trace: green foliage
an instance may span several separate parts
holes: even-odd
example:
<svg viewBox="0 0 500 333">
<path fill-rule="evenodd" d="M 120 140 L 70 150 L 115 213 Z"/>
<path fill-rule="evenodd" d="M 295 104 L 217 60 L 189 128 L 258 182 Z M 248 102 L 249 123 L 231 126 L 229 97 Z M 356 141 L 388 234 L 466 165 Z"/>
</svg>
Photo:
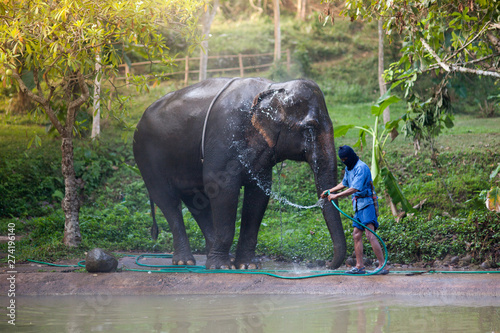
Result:
<svg viewBox="0 0 500 333">
<path fill-rule="evenodd" d="M 53 194 L 57 191 L 64 191 L 64 187 L 60 170 L 60 164 L 57 160 L 58 150 L 57 146 L 52 144 L 47 146 L 45 150 L 39 149 L 33 149 L 26 151 L 21 142 L 21 147 L 17 146 L 12 146 L 12 141 L 10 145 L 0 145 L 0 217 L 17 216 L 41 216 L 53 211 Z"/>
<path fill-rule="evenodd" d="M 108 209 L 103 209 L 96 212 L 92 209 L 82 209 L 80 217 L 80 226 L 83 237 L 82 242 L 82 246 L 89 249 L 98 247 L 110 250 L 136 250 L 152 252 L 157 251 L 165 251 L 172 246 L 172 240 L 166 235 L 162 235 L 157 241 L 153 241 L 150 236 L 151 217 L 148 213 L 132 212 L 123 204 L 116 204 Z"/>
<path fill-rule="evenodd" d="M 16 261 L 21 262 L 27 259 L 53 261 L 65 257 L 83 257 L 83 247 L 73 248 L 68 248 L 62 242 L 64 227 L 64 216 L 61 210 L 49 213 L 42 217 L 23 219 L 5 219 L 0 223 L 2 229 L 10 223 L 16 223 L 15 231 L 16 235 L 23 235 L 22 239 L 16 242 Z M 3 242 L 0 246 L 0 251 L 7 253 L 7 244 Z M 0 229 L 3 234 L 6 231 Z"/>
<path fill-rule="evenodd" d="M 438 216 L 429 219 L 421 215 L 410 216 L 402 222 L 398 223 L 391 219 L 381 219 L 382 225 L 378 233 L 385 241 L 389 252 L 391 261 L 401 263 L 411 263 L 419 261 L 430 263 L 437 259 L 443 260 L 446 256 L 457 256 L 469 254 L 475 259 L 476 264 L 489 259 L 493 264 L 500 261 L 500 249 L 498 245 L 500 240 L 500 223 L 498 223 L 498 217 L 495 213 L 487 212 L 472 212 L 468 214 L 464 214 L 453 218 Z"/>
<path fill-rule="evenodd" d="M 442 92 L 435 95 L 433 99 L 423 102 L 413 93 L 408 101 L 409 110 L 403 117 L 404 124 L 402 130 L 406 137 L 410 138 L 416 142 L 424 141 L 430 143 L 432 149 L 434 149 L 434 142 L 436 137 L 442 133 L 443 129 L 450 128 L 454 126 L 453 120 L 454 118 L 451 112 L 451 103 L 447 91 Z"/>
<path fill-rule="evenodd" d="M 384 31 L 391 36 L 404 36 L 400 56 L 385 73 L 386 82 L 393 82 L 392 89 L 400 85 L 403 91 L 404 96 L 409 98 L 408 108 L 403 132 L 418 144 L 425 140 L 430 142 L 432 149 L 434 139 L 444 127 L 451 128 L 453 124 L 453 118 L 450 113 L 452 97 L 449 88 L 455 88 L 454 92 L 463 98 L 468 90 L 473 91 L 472 85 L 467 88 L 463 78 L 469 79 L 471 75 L 489 77 L 493 79 L 476 79 L 475 82 L 488 81 L 495 83 L 500 77 L 498 70 L 498 63 L 494 61 L 498 48 L 498 35 L 496 27 L 499 22 L 500 4 L 495 1 L 472 1 L 466 2 L 446 0 L 440 1 L 410 2 L 399 0 L 389 2 L 348 0 L 342 14 L 354 19 L 361 18 L 384 20 Z M 486 100 L 487 96 L 483 96 L 484 108 L 479 104 L 483 114 L 494 114 L 495 105 L 489 106 Z M 478 94 L 484 94 L 481 89 L 477 89 Z M 465 103 L 456 103 L 460 107 Z"/>
<path fill-rule="evenodd" d="M 24 150 L 21 143 L 21 149 L 12 146 L 9 150 L 7 145 L 0 152 L 0 190 L 2 194 L 0 198 L 0 217 L 15 216 L 13 217 L 43 216 L 58 206 L 64 195 L 64 183 L 60 168 L 60 149 L 57 141 L 52 141 L 41 148 Z M 83 143 L 75 149 L 74 162 L 77 179 L 81 179 L 84 187 L 83 195 L 90 196 L 102 185 L 102 180 L 111 177 L 119 168 L 126 168 L 124 162 L 130 162 L 132 155 L 130 146 L 119 144 L 110 148 L 109 144 L 87 143 Z M 11 145 L 16 142 L 10 141 Z"/>
<path fill-rule="evenodd" d="M 109 250 L 156 251 L 172 251 L 172 236 L 167 222 L 158 209 L 156 214 L 160 231 L 158 242 L 151 241 L 149 231 L 152 223 L 147 193 L 141 177 L 135 172 L 130 140 L 124 142 L 118 138 L 124 135 L 130 138 L 130 131 L 126 131 L 111 118 L 97 147 L 86 141 L 85 135 L 76 140 L 75 159 L 79 178 L 86 180 L 82 196 L 83 204 L 80 218 L 83 243 L 77 249 L 69 249 L 60 243 L 65 221 L 59 205 L 63 191 L 60 173 L 60 142 L 44 135 L 44 122 L 23 116 L 5 115 L 5 102 L 0 100 L 0 179 L 9 196 L 0 195 L 0 208 L 10 210 L 0 217 L 0 234 L 5 234 L 8 222 L 16 222 L 16 232 L 24 238 L 16 243 L 16 252 L 20 259 L 54 260 L 63 257 L 83 257 L 85 251 L 98 246 Z M 379 233 L 389 246 L 390 262 L 410 263 L 418 260 L 429 261 L 448 255 L 473 254 L 476 262 L 491 258 L 498 262 L 498 215 L 486 212 L 483 203 L 478 207 L 468 200 L 491 185 L 490 174 L 499 162 L 498 118 L 480 119 L 459 113 L 452 129 L 444 128 L 436 141 L 437 153 L 434 160 L 426 150 L 414 157 L 411 142 L 399 140 L 387 144 L 383 154 L 398 184 L 412 206 L 426 200 L 414 214 L 398 222 L 392 218 L 385 198 L 381 196 L 381 226 Z M 292 73 L 305 73 L 319 83 L 324 93 L 336 132 L 341 125 L 373 126 L 372 104 L 378 97 L 376 78 L 376 57 L 368 51 L 375 49 L 376 41 L 373 25 L 338 21 L 331 29 L 315 22 L 300 23 L 284 20 L 285 47 L 290 46 L 293 54 L 301 58 L 300 65 L 292 65 Z M 319 209 L 301 210 L 284 205 L 271 197 L 259 234 L 257 249 L 259 254 L 289 260 L 330 259 L 333 250 L 329 233 Z M 231 48 L 236 45 L 243 54 L 247 51 L 272 52 L 272 23 L 270 19 L 246 20 L 214 27 L 209 49 L 217 54 L 234 53 Z M 310 205 L 317 201 L 312 172 L 307 164 L 287 161 L 281 173 L 275 167 L 273 190 L 295 203 Z M 140 94 L 132 88 L 126 91 L 130 96 L 130 122 L 136 122 L 148 104 L 167 93 L 180 87 L 182 83 L 172 81 L 150 89 L 148 94 Z M 198 226 L 187 210 L 182 209 L 192 250 L 204 254 L 205 242 Z M 354 145 L 360 136 L 350 131 L 344 137 L 336 138 L 336 145 L 345 144 Z M 343 220 L 349 254 L 353 251 L 351 222 Z M 407 112 L 403 102 L 391 104 L 391 114 L 394 119 Z M 42 139 L 43 147 L 25 150 L 34 133 Z M 346 213 L 353 213 L 349 200 L 340 200 L 340 206 Z M 360 149 L 359 156 L 366 161 L 372 157 L 372 150 Z M 239 219 L 232 249 L 233 254 L 239 231 Z M 370 246 L 365 242 L 365 254 L 372 256 Z M 363 148 L 372 143 L 367 136 Z M 339 180 L 343 168 L 339 161 Z M 248 36 L 251 42 L 241 43 Z M 0 250 L 5 251 L 5 245 L 0 245 Z"/>
<path fill-rule="evenodd" d="M 409 201 L 415 203 L 427 199 L 421 209 L 413 215 L 397 223 L 390 215 L 384 197 L 380 198 L 382 216 L 379 234 L 387 242 L 391 262 L 407 263 L 417 261 L 430 261 L 447 255 L 474 254 L 476 262 L 488 257 L 497 258 L 498 230 L 498 216 L 484 211 L 474 211 L 474 205 L 466 200 L 490 184 L 491 165 L 498 163 L 499 155 L 484 149 L 469 151 L 444 150 L 438 157 L 438 166 L 433 162 L 427 152 L 415 157 L 400 146 L 396 146 L 385 156 Z M 15 219 L 3 219 L 0 226 L 6 226 L 9 221 L 15 221 L 17 232 L 25 237 L 16 244 L 16 250 L 22 259 L 49 260 L 67 256 L 83 257 L 83 252 L 95 247 L 100 247 L 111 251 L 126 250 L 147 252 L 172 251 L 172 238 L 168 224 L 158 209 L 157 216 L 160 232 L 157 242 L 151 240 L 149 232 L 152 222 L 146 189 L 142 180 L 133 167 L 122 163 L 131 163 L 131 141 L 125 144 L 111 137 L 105 136 L 99 147 L 95 147 L 99 152 L 98 156 L 84 154 L 87 148 L 79 149 L 75 160 L 103 165 L 101 177 L 94 178 L 89 176 L 89 184 L 94 190 L 85 190 L 84 203 L 81 211 L 80 224 L 83 238 L 82 245 L 74 250 L 68 250 L 61 242 L 64 225 L 64 216 L 56 203 L 48 212 L 40 212 L 41 217 L 31 218 L 33 211 Z M 257 249 L 259 254 L 287 260 L 330 260 L 333 251 L 331 238 L 319 209 L 301 210 L 282 204 L 272 197 L 264 218 L 259 235 Z M 275 166 L 273 190 L 293 202 L 303 205 L 311 205 L 317 200 L 312 171 L 307 164 L 287 161 L 281 171 Z M 184 209 L 186 228 L 192 249 L 197 253 L 205 253 L 205 242 L 198 226 L 188 211 Z M 353 251 L 351 222 L 343 220 L 349 254 Z M 340 200 L 340 208 L 351 214 L 350 200 Z M 370 152 L 360 151 L 360 158 L 365 159 L 371 156 Z M 30 149 L 28 155 L 30 161 L 39 150 Z M 237 233 L 232 250 L 234 254 L 239 229 L 237 221 Z M 372 256 L 370 246 L 365 246 L 366 255 Z M 40 202 L 40 198 L 29 198 L 25 201 Z M 45 167 L 37 170 L 43 174 L 50 170 Z M 446 169 L 447 173 L 440 174 L 440 169 Z M 450 201 L 448 194 L 448 190 L 454 201 Z M 42 149 L 48 149 L 50 145 L 44 145 Z M 342 168 L 339 163 L 339 179 Z M 26 203 L 18 203 L 21 208 Z"/>
</svg>

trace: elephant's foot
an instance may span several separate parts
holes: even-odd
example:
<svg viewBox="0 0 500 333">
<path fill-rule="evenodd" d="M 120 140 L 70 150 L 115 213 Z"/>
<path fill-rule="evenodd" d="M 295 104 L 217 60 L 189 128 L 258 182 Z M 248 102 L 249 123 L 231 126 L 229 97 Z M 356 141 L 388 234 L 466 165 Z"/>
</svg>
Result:
<svg viewBox="0 0 500 333">
<path fill-rule="evenodd" d="M 234 264 L 234 258 L 232 258 L 228 255 L 217 255 L 217 256 L 208 254 L 210 255 L 207 256 L 206 267 L 208 269 L 234 269 L 236 268 Z"/>
<path fill-rule="evenodd" d="M 261 265 L 260 260 L 254 257 L 250 259 L 240 259 L 236 258 L 235 266 L 239 269 L 260 269 L 261 267 Z"/>
<path fill-rule="evenodd" d="M 172 264 L 175 265 L 187 265 L 192 266 L 196 264 L 196 261 L 193 255 L 191 254 L 182 254 L 178 255 L 174 253 L 172 260 Z"/>
</svg>

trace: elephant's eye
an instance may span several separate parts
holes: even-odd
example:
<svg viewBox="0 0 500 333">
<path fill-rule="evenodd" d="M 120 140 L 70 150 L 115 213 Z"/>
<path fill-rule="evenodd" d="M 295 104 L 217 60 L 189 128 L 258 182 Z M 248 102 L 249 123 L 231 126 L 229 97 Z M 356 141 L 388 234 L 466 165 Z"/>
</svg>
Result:
<svg viewBox="0 0 500 333">
<path fill-rule="evenodd" d="M 315 136 L 315 128 L 311 126 L 306 126 L 304 130 L 304 135 L 307 141 L 311 141 L 314 140 Z"/>
</svg>

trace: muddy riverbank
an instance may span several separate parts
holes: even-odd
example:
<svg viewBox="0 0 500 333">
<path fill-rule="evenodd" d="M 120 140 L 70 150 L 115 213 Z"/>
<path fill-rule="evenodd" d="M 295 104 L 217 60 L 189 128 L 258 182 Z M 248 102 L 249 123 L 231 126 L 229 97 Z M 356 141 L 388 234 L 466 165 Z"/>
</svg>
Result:
<svg viewBox="0 0 500 333">
<path fill-rule="evenodd" d="M 333 295 L 414 295 L 421 296 L 436 295 L 481 297 L 485 296 L 500 297 L 500 274 L 493 271 L 476 274 L 465 271 L 458 273 L 432 273 L 414 274 L 410 271 L 405 272 L 392 270 L 388 276 L 354 276 L 334 275 L 300 279 L 285 279 L 261 274 L 209 273 L 158 273 L 156 268 L 146 268 L 137 266 L 134 257 L 124 257 L 119 260 L 121 272 L 107 273 L 89 273 L 80 267 L 54 267 L 32 262 L 19 264 L 12 270 L 5 266 L 0 267 L 0 288 L 3 297 L 7 295 L 8 290 L 14 287 L 16 295 L 175 295 L 202 294 L 310 294 Z M 286 272 L 280 272 L 275 274 L 291 277 L 321 275 L 329 271 L 301 270 L 293 269 Z M 148 259 L 150 264 L 157 264 L 156 259 Z M 74 260 L 64 264 L 77 264 Z M 142 269 L 145 271 L 131 271 L 134 269 Z"/>
</svg>

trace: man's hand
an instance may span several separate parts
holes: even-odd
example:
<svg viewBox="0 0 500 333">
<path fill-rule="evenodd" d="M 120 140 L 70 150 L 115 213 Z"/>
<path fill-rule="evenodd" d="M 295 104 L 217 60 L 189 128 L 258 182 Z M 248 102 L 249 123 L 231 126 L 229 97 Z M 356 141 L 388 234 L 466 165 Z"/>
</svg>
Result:
<svg viewBox="0 0 500 333">
<path fill-rule="evenodd" d="M 340 197 L 340 195 L 339 194 L 335 194 L 331 193 L 328 197 L 328 201 L 331 201 L 336 199 Z"/>
<path fill-rule="evenodd" d="M 323 192 L 320 197 L 324 199 L 327 198 L 328 198 L 328 201 L 334 200 L 341 196 L 338 194 L 333 194 L 331 190 L 327 190 Z"/>
</svg>

